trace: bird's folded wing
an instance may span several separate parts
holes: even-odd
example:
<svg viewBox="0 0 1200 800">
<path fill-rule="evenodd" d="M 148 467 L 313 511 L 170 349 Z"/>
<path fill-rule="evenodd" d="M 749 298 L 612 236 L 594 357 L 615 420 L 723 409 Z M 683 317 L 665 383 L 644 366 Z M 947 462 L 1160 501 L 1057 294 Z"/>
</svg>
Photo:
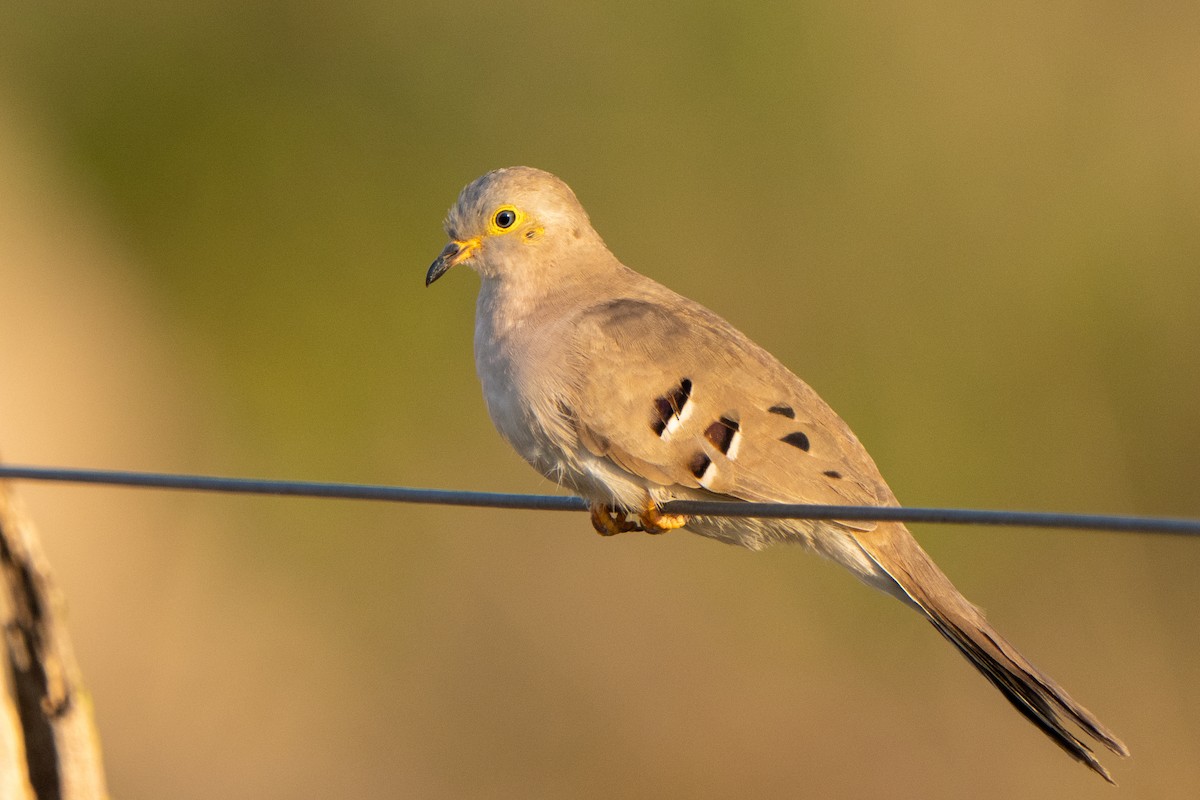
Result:
<svg viewBox="0 0 1200 800">
<path fill-rule="evenodd" d="M 765 351 L 707 309 L 673 295 L 670 303 L 653 298 L 617 298 L 589 307 L 575 319 L 569 343 L 574 381 L 571 404 L 580 440 L 588 450 L 651 482 L 703 489 L 741 501 L 834 504 L 895 504 L 870 457 L 849 429 L 812 390 Z M 876 523 L 845 522 L 846 527 L 870 531 Z"/>
</svg>

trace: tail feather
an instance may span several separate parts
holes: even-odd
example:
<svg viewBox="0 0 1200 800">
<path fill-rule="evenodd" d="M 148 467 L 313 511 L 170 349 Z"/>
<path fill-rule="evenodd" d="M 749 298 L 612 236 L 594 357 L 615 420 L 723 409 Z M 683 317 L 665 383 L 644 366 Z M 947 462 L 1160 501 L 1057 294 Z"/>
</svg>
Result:
<svg viewBox="0 0 1200 800">
<path fill-rule="evenodd" d="M 1090 712 L 1076 701 L 1058 684 L 1031 664 L 988 622 L 981 611 L 964 598 L 902 525 L 881 525 L 875 531 L 854 533 L 862 549 L 893 579 L 940 633 L 956 647 L 1009 701 L 1021 713 L 1067 753 L 1111 783 L 1113 778 L 1095 756 L 1091 746 L 1072 731 L 1071 724 L 1118 755 L 1129 756 L 1125 745 Z"/>
</svg>

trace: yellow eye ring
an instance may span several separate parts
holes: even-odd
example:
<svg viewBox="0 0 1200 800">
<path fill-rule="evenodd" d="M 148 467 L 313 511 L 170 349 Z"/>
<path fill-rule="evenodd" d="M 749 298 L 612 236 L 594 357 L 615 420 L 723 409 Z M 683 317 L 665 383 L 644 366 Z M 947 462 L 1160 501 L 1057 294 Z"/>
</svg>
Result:
<svg viewBox="0 0 1200 800">
<path fill-rule="evenodd" d="M 524 216 L 519 210 L 512 206 L 502 206 L 495 211 L 492 215 L 489 224 L 490 232 L 494 234 L 504 233 L 513 230 L 523 220 Z"/>
</svg>

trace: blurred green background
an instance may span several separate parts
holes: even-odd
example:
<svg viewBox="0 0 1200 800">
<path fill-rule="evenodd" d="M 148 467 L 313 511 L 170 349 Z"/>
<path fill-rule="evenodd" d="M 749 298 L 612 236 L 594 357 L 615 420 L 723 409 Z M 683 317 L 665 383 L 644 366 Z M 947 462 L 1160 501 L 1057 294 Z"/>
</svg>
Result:
<svg viewBox="0 0 1200 800">
<path fill-rule="evenodd" d="M 488 169 L 525 162 L 569 181 L 624 262 L 713 307 L 796 369 L 852 424 L 905 504 L 1200 516 L 1196 459 L 1200 451 L 1200 6 L 1194 3 L 696 3 L 249 3 L 203 0 L 191 4 L 7 2 L 0 19 L 0 454 L 15 462 L 542 492 L 548 489 L 492 432 L 475 380 L 470 349 L 476 277 L 463 270 L 426 292 L 422 276 L 445 241 L 439 222 L 461 186 Z M 23 484 L 21 488 L 66 590 L 77 649 L 94 701 L 116 798 L 940 797 L 1094 797 L 1110 790 L 1034 731 L 916 615 L 795 548 L 751 554 L 686 535 L 600 539 L 582 516 Z M 1200 791 L 1200 542 L 1168 537 L 923 527 L 916 534 L 961 587 L 1027 653 L 1128 741 L 1135 758 L 1113 766 L 1124 798 L 1192 797 Z"/>
</svg>

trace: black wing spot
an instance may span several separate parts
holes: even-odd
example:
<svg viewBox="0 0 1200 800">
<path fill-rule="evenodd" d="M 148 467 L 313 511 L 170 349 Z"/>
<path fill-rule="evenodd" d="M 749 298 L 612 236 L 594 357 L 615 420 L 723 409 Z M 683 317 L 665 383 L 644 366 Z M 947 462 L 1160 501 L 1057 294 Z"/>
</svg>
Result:
<svg viewBox="0 0 1200 800">
<path fill-rule="evenodd" d="M 830 470 L 822 473 L 826 476 L 833 479 L 839 479 L 843 477 L 839 471 Z"/>
<path fill-rule="evenodd" d="M 734 437 L 739 429 L 739 423 L 727 417 L 722 416 L 705 430 L 704 435 L 706 439 L 716 447 L 723 455 L 728 453 Z"/>
<path fill-rule="evenodd" d="M 795 412 L 791 406 L 784 404 L 777 404 L 772 406 L 768 409 L 769 413 L 779 415 L 791 419 L 795 419 Z"/>
<path fill-rule="evenodd" d="M 655 434 L 661 437 L 665 430 L 667 424 L 674 412 L 667 397 L 659 397 L 654 400 L 654 411 L 651 423 L 651 427 Z"/>
<path fill-rule="evenodd" d="M 793 432 L 781 438 L 780 441 L 798 448 L 806 452 L 810 450 L 810 441 L 806 434 L 802 432 Z"/>
<path fill-rule="evenodd" d="M 678 386 L 673 388 L 666 394 L 653 400 L 654 408 L 650 424 L 653 431 L 659 436 L 663 435 L 672 416 L 679 416 L 689 400 L 692 387 L 692 382 L 687 378 L 683 378 Z"/>
<path fill-rule="evenodd" d="M 697 479 L 701 479 L 711 464 L 711 459 L 703 452 L 698 452 L 688 461 L 688 467 L 690 471 Z"/>
<path fill-rule="evenodd" d="M 689 400 L 692 387 L 692 382 L 687 378 L 683 378 L 679 386 L 668 393 L 667 397 L 676 415 L 681 414 L 685 406 Z"/>
</svg>

